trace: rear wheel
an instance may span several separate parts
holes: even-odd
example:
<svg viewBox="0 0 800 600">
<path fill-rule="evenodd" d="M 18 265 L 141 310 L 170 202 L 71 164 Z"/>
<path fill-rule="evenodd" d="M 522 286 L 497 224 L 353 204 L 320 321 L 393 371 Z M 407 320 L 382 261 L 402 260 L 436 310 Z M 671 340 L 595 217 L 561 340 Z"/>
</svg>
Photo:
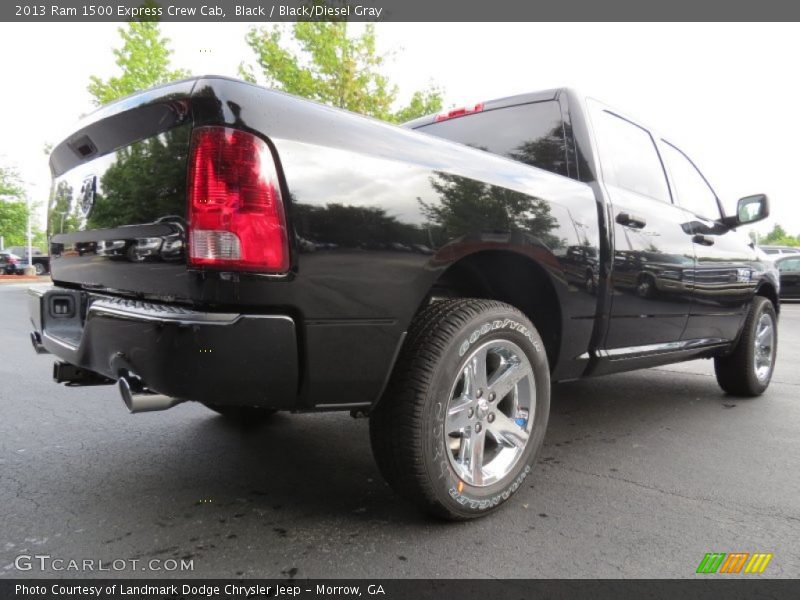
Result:
<svg viewBox="0 0 800 600">
<path fill-rule="evenodd" d="M 506 304 L 490 300 L 465 299 L 439 301 L 428 307 L 415 319 L 386 393 L 370 417 L 370 437 L 380 471 L 396 492 L 436 515 L 451 519 L 469 519 L 487 514 L 510 498 L 530 472 L 545 432 L 549 414 L 550 388 L 548 364 L 542 341 L 533 325 L 520 311 Z"/>
<path fill-rule="evenodd" d="M 715 358 L 715 371 L 718 383 L 729 394 L 746 397 L 758 396 L 766 390 L 771 380 L 777 354 L 777 317 L 774 306 L 770 300 L 764 297 L 756 296 L 747 315 L 740 339 L 732 352 L 725 356 Z"/>
<path fill-rule="evenodd" d="M 277 411 L 273 409 L 250 406 L 232 406 L 212 404 L 205 404 L 205 406 L 232 421 L 251 424 L 265 421 L 270 419 L 275 415 Z"/>
</svg>

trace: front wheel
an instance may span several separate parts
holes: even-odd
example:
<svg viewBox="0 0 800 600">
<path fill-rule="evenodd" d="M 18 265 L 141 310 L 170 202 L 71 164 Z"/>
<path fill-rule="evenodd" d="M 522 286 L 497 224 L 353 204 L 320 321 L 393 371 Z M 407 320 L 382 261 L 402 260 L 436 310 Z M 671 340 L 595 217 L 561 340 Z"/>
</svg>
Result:
<svg viewBox="0 0 800 600">
<path fill-rule="evenodd" d="M 770 300 L 764 297 L 756 296 L 750 308 L 739 340 L 733 351 L 728 355 L 715 358 L 715 371 L 718 382 L 722 389 L 732 395 L 747 397 L 758 396 L 766 390 L 771 380 L 777 354 L 777 316 L 774 306 Z"/>
<path fill-rule="evenodd" d="M 639 277 L 636 287 L 636 292 L 639 297 L 647 299 L 654 297 L 656 290 L 656 284 L 654 278 L 648 274 L 644 274 Z"/>
<path fill-rule="evenodd" d="M 382 474 L 396 492 L 430 512 L 449 519 L 468 519 L 486 515 L 511 497 L 531 471 L 549 418 L 550 384 L 548 363 L 541 337 L 527 318 L 513 306 L 490 300 L 464 299 L 436 301 L 419 314 L 413 323 L 387 391 L 370 417 L 370 435 L 374 454 Z"/>
</svg>

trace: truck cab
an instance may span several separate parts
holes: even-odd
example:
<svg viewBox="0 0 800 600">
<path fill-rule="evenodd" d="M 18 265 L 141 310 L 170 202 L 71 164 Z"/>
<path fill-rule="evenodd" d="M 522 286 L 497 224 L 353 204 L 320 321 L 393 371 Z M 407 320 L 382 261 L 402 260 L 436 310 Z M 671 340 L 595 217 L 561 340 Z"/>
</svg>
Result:
<svg viewBox="0 0 800 600">
<path fill-rule="evenodd" d="M 651 366 L 727 346 L 737 337 L 754 294 L 766 296 L 777 306 L 777 283 L 770 265 L 757 252 L 748 237 L 732 226 L 715 191 L 695 163 L 671 139 L 615 109 L 571 89 L 559 89 L 507 98 L 412 121 L 407 127 L 482 149 L 590 184 L 598 198 L 597 226 L 586 219 L 572 219 L 576 228 L 598 231 L 596 243 L 588 233 L 581 241 L 579 253 L 573 245 L 560 251 L 576 284 L 598 293 L 593 347 L 585 353 L 592 359 L 584 374 L 609 373 L 638 366 Z M 765 198 L 744 199 L 746 204 L 757 201 L 759 220 L 767 209 Z"/>
</svg>

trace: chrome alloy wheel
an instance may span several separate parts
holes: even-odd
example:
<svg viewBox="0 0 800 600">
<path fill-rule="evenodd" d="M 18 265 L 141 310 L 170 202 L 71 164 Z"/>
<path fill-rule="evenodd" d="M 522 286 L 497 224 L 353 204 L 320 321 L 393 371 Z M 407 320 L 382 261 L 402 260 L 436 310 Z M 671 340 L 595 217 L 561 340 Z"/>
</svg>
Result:
<svg viewBox="0 0 800 600">
<path fill-rule="evenodd" d="M 449 447 L 448 455 L 451 465 L 461 479 L 470 485 L 484 487 L 500 481 L 513 469 L 527 446 L 534 422 L 536 391 L 532 366 L 522 349 L 514 343 L 506 340 L 493 340 L 482 345 L 469 354 L 450 391 L 445 427 Z"/>
<path fill-rule="evenodd" d="M 762 383 L 769 378 L 773 363 L 775 354 L 775 334 L 774 330 L 775 324 L 770 314 L 764 313 L 760 316 L 756 329 L 754 340 L 754 369 L 757 379 Z"/>
</svg>

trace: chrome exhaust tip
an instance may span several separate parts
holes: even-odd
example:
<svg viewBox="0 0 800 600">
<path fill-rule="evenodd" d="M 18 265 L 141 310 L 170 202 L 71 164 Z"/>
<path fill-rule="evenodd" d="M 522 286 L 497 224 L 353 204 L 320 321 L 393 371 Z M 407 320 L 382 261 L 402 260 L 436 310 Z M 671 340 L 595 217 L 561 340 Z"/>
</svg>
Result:
<svg viewBox="0 0 800 600">
<path fill-rule="evenodd" d="M 182 402 L 183 400 L 165 395 L 142 392 L 143 388 L 139 379 L 123 376 L 119 378 L 117 383 L 120 394 L 125 405 L 131 413 L 158 411 L 169 409 Z"/>
<path fill-rule="evenodd" d="M 34 349 L 37 354 L 48 354 L 49 352 L 42 344 L 41 335 L 36 331 L 32 331 L 30 334 L 30 338 Z"/>
</svg>

